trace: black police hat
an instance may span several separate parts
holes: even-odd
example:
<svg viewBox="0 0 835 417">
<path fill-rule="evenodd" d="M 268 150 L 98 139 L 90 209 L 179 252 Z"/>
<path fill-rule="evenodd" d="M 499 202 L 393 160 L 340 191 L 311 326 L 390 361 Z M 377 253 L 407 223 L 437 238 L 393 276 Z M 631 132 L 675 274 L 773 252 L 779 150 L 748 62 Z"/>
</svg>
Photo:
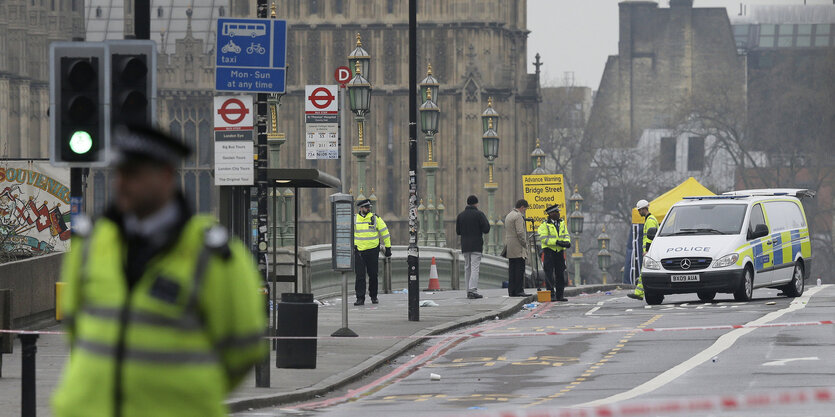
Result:
<svg viewBox="0 0 835 417">
<path fill-rule="evenodd" d="M 368 199 L 365 199 L 358 201 L 356 205 L 358 206 L 356 207 L 371 207 L 371 201 Z"/>
<path fill-rule="evenodd" d="M 545 210 L 545 213 L 549 214 L 553 212 L 559 212 L 559 206 L 557 205 L 550 205 L 552 206 L 548 206 Z"/>
<path fill-rule="evenodd" d="M 177 166 L 181 160 L 191 155 L 191 149 L 180 140 L 154 127 L 139 125 L 118 125 L 113 131 L 114 164 L 118 166 L 134 163 L 151 162 L 161 163 L 172 166 Z"/>
</svg>

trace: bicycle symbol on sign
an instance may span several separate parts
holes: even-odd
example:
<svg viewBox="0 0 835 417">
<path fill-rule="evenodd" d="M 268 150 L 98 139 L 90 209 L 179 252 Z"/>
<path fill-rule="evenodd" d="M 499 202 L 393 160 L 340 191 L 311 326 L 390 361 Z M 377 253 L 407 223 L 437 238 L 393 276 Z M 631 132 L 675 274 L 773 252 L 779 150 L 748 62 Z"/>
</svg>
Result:
<svg viewBox="0 0 835 417">
<path fill-rule="evenodd" d="M 266 50 L 260 43 L 251 43 L 249 47 L 247 49 L 247 53 L 250 54 L 256 53 L 259 54 L 265 54 Z"/>
</svg>

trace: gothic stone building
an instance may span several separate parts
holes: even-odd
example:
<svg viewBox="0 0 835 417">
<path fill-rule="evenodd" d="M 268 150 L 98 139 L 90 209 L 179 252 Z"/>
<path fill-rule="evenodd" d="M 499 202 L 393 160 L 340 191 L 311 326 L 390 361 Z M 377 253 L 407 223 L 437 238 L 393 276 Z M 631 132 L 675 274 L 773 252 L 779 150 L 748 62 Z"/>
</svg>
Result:
<svg viewBox="0 0 835 417">
<path fill-rule="evenodd" d="M 486 161 L 483 155 L 481 117 L 490 96 L 501 117 L 498 133 L 501 139 L 495 174 L 499 187 L 496 200 L 496 217 L 503 217 L 522 194 L 521 176 L 528 172 L 529 154 L 535 145 L 539 98 L 538 75 L 526 73 L 526 1 L 421 0 L 418 4 L 418 80 L 423 79 L 428 63 L 441 85 L 437 102 L 441 110 L 440 128 L 435 141 L 435 158 L 439 163 L 436 193 L 447 207 L 444 217 L 448 245 L 458 247 L 453 221 L 470 193 L 478 195 L 486 212 Z M 336 161 L 309 161 L 304 159 L 304 121 L 302 116 L 304 86 L 308 84 L 333 84 L 333 69 L 346 63 L 348 54 L 354 49 L 357 32 L 362 36 L 362 45 L 372 57 L 369 78 L 373 87 L 372 108 L 364 128 L 371 150 L 366 180 L 377 199 L 377 211 L 388 223 L 395 244 L 405 244 L 408 239 L 407 219 L 408 203 L 408 2 L 404 0 L 313 1 L 281 1 L 278 8 L 278 16 L 289 20 L 288 63 L 288 95 L 282 99 L 280 129 L 286 132 L 287 142 L 281 149 L 281 167 L 313 167 L 336 175 L 340 171 Z M 326 236 L 329 230 L 328 191 L 304 191 L 301 196 L 304 243 L 318 243 L 314 237 Z M 349 181 L 356 196 L 356 169 L 353 158 L 349 154 Z M 424 134 L 419 133 L 419 161 L 426 161 Z M 357 124 L 352 122 L 348 130 L 355 145 Z M 426 196 L 425 182 L 419 182 L 419 195 Z"/>
<path fill-rule="evenodd" d="M 498 134 L 502 138 L 494 176 L 499 185 L 496 201 L 496 218 L 505 214 L 522 194 L 520 176 L 527 172 L 529 154 L 535 143 L 539 97 L 538 74 L 526 74 L 526 1 L 423 0 L 419 2 L 418 54 L 419 80 L 430 62 L 440 83 L 441 124 L 436 138 L 437 194 L 448 208 L 444 214 L 448 244 L 455 247 L 454 219 L 469 194 L 477 194 L 485 203 L 486 161 L 483 155 L 481 117 L 490 96 L 501 118 Z M 372 108 L 365 126 L 366 143 L 371 146 L 365 194 L 378 197 L 378 212 L 389 224 L 395 244 L 407 243 L 408 177 L 408 2 L 404 0 L 294 0 L 277 2 L 277 17 L 288 20 L 287 91 L 281 102 L 278 127 L 288 138 L 280 150 L 279 167 L 316 168 L 338 177 L 339 162 L 305 160 L 304 87 L 309 84 L 333 84 L 334 68 L 347 64 L 347 56 L 355 47 L 357 32 L 372 58 L 370 74 L 366 74 L 373 86 Z M 212 100 L 214 92 L 215 33 L 217 17 L 255 17 L 255 1 L 211 0 L 197 2 L 151 0 L 151 38 L 158 43 L 158 120 L 160 125 L 181 136 L 196 152 L 181 168 L 181 181 L 188 200 L 197 210 L 218 213 L 219 193 L 213 178 Z M 70 28 L 85 28 L 87 41 L 121 39 L 132 31 L 131 1 L 95 0 L 85 2 L 83 12 L 74 0 L 53 1 L 65 7 L 77 6 L 77 14 L 48 12 L 48 8 L 23 6 L 30 2 L 6 1 L 0 8 L 10 9 L 19 3 L 20 12 L 14 15 L 0 14 L 0 28 L 20 28 L 20 32 L 0 30 L 0 39 L 9 51 L 10 42 L 43 42 L 36 71 L 27 70 L 27 60 L 0 53 L 3 72 L 14 62 L 13 74 L 36 74 L 40 97 L 8 105 L 10 94 L 0 95 L 0 121 L 5 127 L 7 118 L 14 119 L 15 131 L 36 140 L 14 142 L 8 155 L 36 155 L 19 149 L 40 142 L 39 156 L 46 156 L 46 58 L 48 42 L 60 28 L 69 38 Z M 300 191 L 302 245 L 321 243 L 330 233 L 328 191 Z M 88 211 L 100 213 L 108 197 L 108 171 L 96 171 L 89 180 Z M 0 76 L 0 89 L 15 86 L 23 91 L 31 88 Z M 348 153 L 349 184 L 356 185 L 355 160 Z M 356 122 L 350 122 L 348 139 L 356 144 Z M 419 161 L 425 160 L 425 141 L 420 133 Z M 48 23 L 46 17 L 64 21 L 75 15 L 74 23 Z M 421 180 L 418 194 L 425 195 L 425 183 Z M 17 49 L 21 54 L 33 48 L 22 45 Z M 27 110 L 35 103 L 40 111 Z M 28 21 L 19 17 L 29 12 Z"/>
<path fill-rule="evenodd" d="M 47 112 L 49 101 L 49 44 L 54 41 L 67 41 L 83 36 L 82 0 L 8 0 L 0 2 L 0 158 L 48 158 L 48 128 L 49 124 Z"/>
</svg>

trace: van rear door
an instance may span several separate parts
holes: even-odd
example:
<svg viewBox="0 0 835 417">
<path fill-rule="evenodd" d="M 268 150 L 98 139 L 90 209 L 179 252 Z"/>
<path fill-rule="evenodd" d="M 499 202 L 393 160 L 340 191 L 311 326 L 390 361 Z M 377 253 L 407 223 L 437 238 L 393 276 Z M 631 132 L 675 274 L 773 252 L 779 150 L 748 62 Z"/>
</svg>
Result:
<svg viewBox="0 0 835 417">
<path fill-rule="evenodd" d="M 771 279 L 773 283 L 782 283 L 789 282 L 792 276 L 795 257 L 801 250 L 801 244 L 800 229 L 806 226 L 801 210 L 796 202 L 787 200 L 763 202 L 767 219 L 770 227 L 773 253 L 773 273 Z"/>
</svg>

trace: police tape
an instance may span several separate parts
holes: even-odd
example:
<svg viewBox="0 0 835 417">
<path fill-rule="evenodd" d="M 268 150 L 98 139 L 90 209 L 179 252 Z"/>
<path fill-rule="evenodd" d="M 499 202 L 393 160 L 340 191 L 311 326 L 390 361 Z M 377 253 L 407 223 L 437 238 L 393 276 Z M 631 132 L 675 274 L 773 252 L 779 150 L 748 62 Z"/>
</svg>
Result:
<svg viewBox="0 0 835 417">
<path fill-rule="evenodd" d="M 792 322 L 757 324 L 676 327 L 646 328 L 599 329 L 589 330 L 557 331 L 511 332 L 500 332 L 490 333 L 478 331 L 470 333 L 440 334 L 424 335 L 380 335 L 349 337 L 333 336 L 264 336 L 265 340 L 348 340 L 374 339 L 378 340 L 393 339 L 435 339 L 458 338 L 500 338 L 521 337 L 566 336 L 598 334 L 610 334 L 640 332 L 669 332 L 729 330 L 751 328 L 769 328 L 814 326 L 835 324 L 834 320 L 824 320 L 822 321 Z M 60 331 L 5 330 L 0 330 L 0 333 L 23 334 L 36 334 L 55 335 L 66 334 L 66 332 Z"/>
<path fill-rule="evenodd" d="M 698 413 L 731 412 L 769 407 L 791 406 L 835 403 L 835 388 L 823 387 L 730 395 L 723 395 L 704 397 L 686 397 L 674 399 L 634 401 L 605 405 L 566 408 L 550 407 L 537 407 L 519 411 L 518 408 L 466 414 L 467 417 L 631 417 Z M 448 414 L 452 416 L 461 414 Z"/>
</svg>

